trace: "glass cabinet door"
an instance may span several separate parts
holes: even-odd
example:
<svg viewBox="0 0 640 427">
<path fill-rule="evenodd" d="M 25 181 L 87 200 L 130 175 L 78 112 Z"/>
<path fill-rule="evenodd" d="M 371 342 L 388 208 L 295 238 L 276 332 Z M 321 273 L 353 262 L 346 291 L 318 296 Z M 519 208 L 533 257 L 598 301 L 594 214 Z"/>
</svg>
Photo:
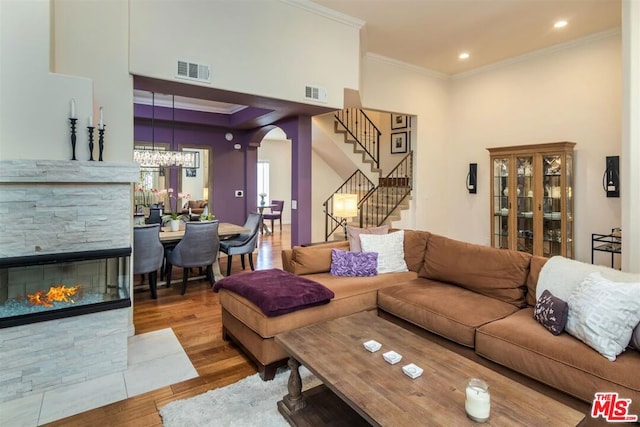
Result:
<svg viewBox="0 0 640 427">
<path fill-rule="evenodd" d="M 492 205 L 493 219 L 493 247 L 500 248 L 509 248 L 509 190 L 508 186 L 509 176 L 509 158 L 496 158 L 493 162 L 493 187 L 492 191 L 493 197 Z"/>
<path fill-rule="evenodd" d="M 571 154 L 567 154 L 566 157 L 565 174 L 566 196 L 566 223 L 565 234 L 566 257 L 570 258 L 574 258 L 573 247 L 573 196 L 572 192 L 573 182 L 573 163 Z"/>
<path fill-rule="evenodd" d="M 562 254 L 562 173 L 562 155 L 547 155 L 543 157 L 543 190 L 544 194 L 543 201 L 543 256 L 548 257 Z"/>
<path fill-rule="evenodd" d="M 516 208 L 517 238 L 517 250 L 533 254 L 534 250 L 534 172 L 533 166 L 534 162 L 533 156 L 516 157 Z"/>
</svg>

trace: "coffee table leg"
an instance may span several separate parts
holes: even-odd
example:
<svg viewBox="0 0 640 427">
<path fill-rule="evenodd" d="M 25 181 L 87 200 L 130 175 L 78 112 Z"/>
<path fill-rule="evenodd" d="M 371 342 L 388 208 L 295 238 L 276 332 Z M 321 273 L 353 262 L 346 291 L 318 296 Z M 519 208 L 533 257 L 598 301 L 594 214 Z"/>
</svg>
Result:
<svg viewBox="0 0 640 427">
<path fill-rule="evenodd" d="M 283 402 L 291 413 L 293 413 L 302 409 L 307 405 L 303 398 L 302 393 L 302 384 L 299 370 L 300 364 L 295 358 L 290 358 L 288 363 L 291 373 L 288 382 L 288 395 L 284 396 Z"/>
</svg>

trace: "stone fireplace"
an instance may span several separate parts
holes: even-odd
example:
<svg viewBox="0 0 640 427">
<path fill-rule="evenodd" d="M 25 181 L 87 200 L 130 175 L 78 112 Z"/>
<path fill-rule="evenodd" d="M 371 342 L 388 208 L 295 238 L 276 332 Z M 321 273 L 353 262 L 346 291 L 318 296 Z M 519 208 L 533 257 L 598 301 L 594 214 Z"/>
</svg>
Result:
<svg viewBox="0 0 640 427">
<path fill-rule="evenodd" d="M 0 232 L 0 377 L 0 403 L 14 399 L 122 371 L 127 368 L 127 337 L 133 334 L 131 299 L 130 259 L 132 235 L 132 183 L 137 181 L 139 173 L 137 164 L 81 161 L 3 160 L 0 164 Z"/>
</svg>

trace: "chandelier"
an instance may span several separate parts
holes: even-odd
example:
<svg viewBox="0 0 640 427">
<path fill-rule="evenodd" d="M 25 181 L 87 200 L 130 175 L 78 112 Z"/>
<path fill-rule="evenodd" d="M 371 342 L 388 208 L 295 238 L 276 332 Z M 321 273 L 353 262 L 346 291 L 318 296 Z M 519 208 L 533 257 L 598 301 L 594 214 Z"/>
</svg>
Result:
<svg viewBox="0 0 640 427">
<path fill-rule="evenodd" d="M 134 149 L 133 154 L 133 160 L 143 168 L 179 167 L 192 168 L 199 168 L 199 153 L 195 151 L 179 151 L 159 150 L 155 149 L 155 93 L 152 92 L 152 149 Z M 172 94 L 172 142 L 174 141 L 175 135 L 175 96 Z"/>
<path fill-rule="evenodd" d="M 170 151 L 150 149 L 143 149 L 141 150 L 134 150 L 133 156 L 134 162 L 138 163 L 141 167 L 148 168 L 163 167 L 178 166 L 188 168 L 198 168 L 198 153 L 191 151 Z"/>
</svg>

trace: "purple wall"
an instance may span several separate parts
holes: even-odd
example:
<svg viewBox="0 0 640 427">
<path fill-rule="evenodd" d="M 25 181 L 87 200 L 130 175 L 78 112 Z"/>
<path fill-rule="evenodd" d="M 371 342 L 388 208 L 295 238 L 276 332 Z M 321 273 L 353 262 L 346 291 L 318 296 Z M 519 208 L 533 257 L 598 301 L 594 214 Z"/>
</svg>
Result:
<svg viewBox="0 0 640 427">
<path fill-rule="evenodd" d="M 221 222 L 231 222 L 237 224 L 244 224 L 249 211 L 247 207 L 247 194 L 256 193 L 256 181 L 246 181 L 247 170 L 252 170 L 255 178 L 257 155 L 247 156 L 247 134 L 233 130 L 234 138 L 231 142 L 226 140 L 224 136 L 228 129 L 192 124 L 186 126 L 178 124 L 175 127 L 175 136 L 171 123 L 155 121 L 155 126 L 154 143 L 172 143 L 172 149 L 177 150 L 179 145 L 194 145 L 211 147 L 213 155 L 213 182 L 210 188 L 210 199 L 213 204 L 213 212 Z M 152 133 L 150 120 L 136 118 L 134 122 L 134 141 L 139 142 L 151 142 Z M 169 168 L 169 181 L 171 187 L 177 188 L 180 168 Z M 235 198 L 235 190 L 242 190 L 246 193 L 244 198 Z M 234 150 L 233 145 L 237 143 L 242 145 L 242 150 Z M 252 187 L 252 191 L 247 190 L 248 185 Z"/>
<path fill-rule="evenodd" d="M 292 159 L 291 198 L 297 202 L 297 208 L 291 210 L 291 245 L 298 245 L 311 241 L 311 136 L 311 116 L 299 115 L 251 130 L 239 130 L 223 125 L 229 118 L 222 118 L 220 114 L 175 110 L 175 115 L 171 108 L 155 107 L 153 142 L 170 144 L 173 150 L 178 150 L 180 145 L 206 146 L 211 148 L 213 155 L 213 181 L 209 188 L 213 212 L 220 221 L 243 224 L 249 213 L 256 211 L 257 187 L 257 149 L 265 133 L 275 125 L 281 127 L 292 142 Z M 152 142 L 152 107 L 134 104 L 134 142 Z M 169 184 L 173 189 L 178 188 L 179 168 L 170 168 L 169 173 Z M 245 114 L 255 115 L 260 109 L 244 109 Z M 228 132 L 234 133 L 233 141 L 227 141 L 224 136 Z M 235 190 L 244 190 L 244 197 L 235 197 Z M 239 151 L 233 148 L 233 144 L 239 144 L 243 147 Z"/>
</svg>

